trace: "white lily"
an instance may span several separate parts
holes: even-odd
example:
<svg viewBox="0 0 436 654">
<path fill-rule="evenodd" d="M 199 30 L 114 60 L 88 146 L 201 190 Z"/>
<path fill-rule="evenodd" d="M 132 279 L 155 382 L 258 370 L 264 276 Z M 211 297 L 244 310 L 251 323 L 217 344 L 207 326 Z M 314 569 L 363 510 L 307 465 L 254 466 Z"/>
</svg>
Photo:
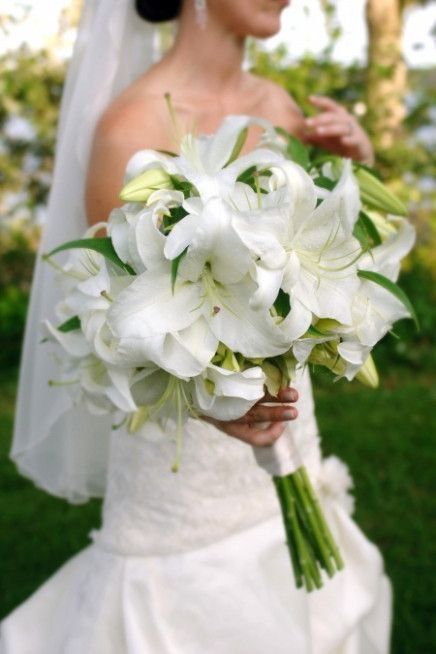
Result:
<svg viewBox="0 0 436 654">
<path fill-rule="evenodd" d="M 234 221 L 235 230 L 250 250 L 255 248 L 260 259 L 253 265 L 252 274 L 258 288 L 252 299 L 252 306 L 271 306 L 280 287 L 289 294 L 292 309 L 280 327 L 291 341 L 301 336 L 307 331 L 313 316 L 331 318 L 346 324 L 351 324 L 351 304 L 353 295 L 359 285 L 355 262 L 361 251 L 360 244 L 352 235 L 353 226 L 358 217 L 359 205 L 358 187 L 353 178 L 350 161 L 344 165 L 342 175 L 334 190 L 317 206 L 317 191 L 311 177 L 297 164 L 288 161 L 272 169 L 273 174 L 270 180 L 270 189 L 287 189 L 287 200 L 278 203 L 274 220 L 266 220 L 262 227 L 262 238 L 258 237 L 250 216 L 246 218 L 240 217 Z M 264 236 L 263 232 L 268 232 L 268 238 Z M 284 218 L 283 209 L 287 212 Z"/>
<path fill-rule="evenodd" d="M 344 166 L 342 175 L 334 190 L 308 215 L 307 209 L 315 202 L 316 193 L 312 183 L 300 168 L 299 175 L 306 178 L 300 189 L 304 190 L 305 198 L 295 202 L 295 209 L 291 217 L 287 243 L 288 259 L 283 278 L 282 289 L 290 295 L 291 313 L 296 303 L 319 318 L 335 319 L 344 324 L 351 324 L 351 302 L 359 283 L 356 273 L 356 262 L 361 252 L 360 244 L 352 235 L 353 226 L 358 217 L 359 205 L 358 189 L 351 172 L 351 165 L 348 161 Z"/>
<path fill-rule="evenodd" d="M 156 335 L 149 338 L 121 338 L 117 343 L 117 355 L 120 359 L 135 367 L 148 366 L 152 364 L 177 377 L 186 380 L 199 374 L 206 368 L 215 354 L 219 341 L 209 328 L 208 324 L 204 318 L 200 317 L 191 325 L 177 332 Z"/>
<path fill-rule="evenodd" d="M 191 385 L 194 405 L 198 408 L 199 412 L 216 419 L 223 420 L 235 420 L 244 415 L 264 394 L 265 375 L 259 365 L 240 372 L 235 372 L 210 364 L 203 373 L 192 380 Z"/>
<path fill-rule="evenodd" d="M 411 316 L 402 302 L 386 289 L 370 280 L 362 279 L 359 287 L 354 296 L 352 307 L 352 315 L 353 321 L 351 327 L 342 329 L 345 339 L 354 338 L 364 345 L 372 347 L 389 331 L 397 320 Z M 412 249 L 415 239 L 415 231 L 412 225 L 402 218 L 398 218 L 398 231 L 380 245 L 373 248 L 370 253 L 366 253 L 359 262 L 359 269 L 380 273 L 392 281 L 396 281 L 399 274 L 401 259 Z"/>
<path fill-rule="evenodd" d="M 147 339 L 154 336 L 182 331 L 203 317 L 213 335 L 230 349 L 249 357 L 275 356 L 287 350 L 286 339 L 278 332 L 274 322 L 267 310 L 254 311 L 249 304 L 249 298 L 256 288 L 248 275 L 238 283 L 225 285 L 215 281 L 207 265 L 196 281 L 189 281 L 178 278 L 172 292 L 168 265 L 160 268 L 148 271 L 139 276 L 122 292 L 111 306 L 108 313 L 108 323 L 115 336 L 120 339 Z"/>
<path fill-rule="evenodd" d="M 76 402 L 83 399 L 92 412 L 103 413 L 112 411 L 114 407 L 125 412 L 135 411 L 137 407 L 131 395 L 129 383 L 134 371 L 130 369 L 107 364 L 98 356 L 94 355 L 89 344 L 81 330 L 75 330 L 65 333 L 53 327 L 48 320 L 44 324 L 51 340 L 60 344 L 63 349 L 63 355 L 57 358 L 60 365 L 60 380 L 52 383 L 66 386 Z"/>
<path fill-rule="evenodd" d="M 139 254 L 136 236 L 136 226 L 143 207 L 137 203 L 124 204 L 121 208 L 116 208 L 111 211 L 108 220 L 108 235 L 111 237 L 113 246 L 119 258 L 125 263 L 131 266 L 137 275 L 145 270 L 145 266 Z"/>
<path fill-rule="evenodd" d="M 250 252 L 241 241 L 232 226 L 232 211 L 227 203 L 218 198 L 211 198 L 204 205 L 199 198 L 192 198 L 184 202 L 185 208 L 191 212 L 175 225 L 167 239 L 164 250 L 167 259 L 174 259 L 187 248 L 187 252 L 181 261 L 178 270 L 181 277 L 191 281 L 197 281 L 208 263 L 213 279 L 218 282 L 224 284 L 238 282 L 245 276 L 249 269 L 251 258 Z"/>
<path fill-rule="evenodd" d="M 218 197 L 225 200 L 231 192 L 238 177 L 242 172 L 253 166 L 265 168 L 283 160 L 282 156 L 266 148 L 259 148 L 246 155 L 236 158 L 244 142 L 247 130 L 250 125 L 259 125 L 268 131 L 274 132 L 271 124 L 267 121 L 246 116 L 227 116 L 214 134 L 209 136 L 202 135 L 197 137 L 192 134 L 185 135 L 182 139 L 180 149 L 180 155 L 172 161 L 184 178 L 194 185 L 204 202 L 213 197 Z"/>
</svg>

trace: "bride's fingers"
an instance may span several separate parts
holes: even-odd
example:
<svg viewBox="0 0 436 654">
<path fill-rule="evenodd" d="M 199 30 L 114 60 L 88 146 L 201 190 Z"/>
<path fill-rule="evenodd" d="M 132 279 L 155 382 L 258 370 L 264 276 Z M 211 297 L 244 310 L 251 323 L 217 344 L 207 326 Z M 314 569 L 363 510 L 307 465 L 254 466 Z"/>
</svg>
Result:
<svg viewBox="0 0 436 654">
<path fill-rule="evenodd" d="M 298 416 L 298 412 L 296 408 L 289 405 L 275 406 L 273 407 L 260 404 L 256 404 L 243 416 L 234 422 L 242 424 L 250 424 L 258 422 L 280 422 L 289 420 L 293 420 Z"/>
<path fill-rule="evenodd" d="M 255 424 L 251 425 L 247 424 L 227 423 L 227 428 L 226 433 L 230 436 L 237 438 L 247 443 L 255 446 L 264 447 L 272 445 L 281 435 L 285 428 L 285 422 L 275 422 L 263 429 L 258 429 Z"/>
<path fill-rule="evenodd" d="M 298 391 L 296 389 L 289 387 L 279 390 L 279 391 L 276 397 L 267 392 L 265 394 L 261 400 L 259 400 L 259 403 L 266 402 L 296 402 L 299 397 Z"/>
</svg>

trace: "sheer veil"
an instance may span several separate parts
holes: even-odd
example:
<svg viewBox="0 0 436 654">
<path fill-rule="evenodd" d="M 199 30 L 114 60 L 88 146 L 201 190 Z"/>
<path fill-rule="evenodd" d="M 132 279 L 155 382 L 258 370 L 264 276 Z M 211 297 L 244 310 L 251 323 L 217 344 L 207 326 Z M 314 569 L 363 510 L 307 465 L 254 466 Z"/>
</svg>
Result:
<svg viewBox="0 0 436 654">
<path fill-rule="evenodd" d="M 79 237 L 85 230 L 84 186 L 89 153 L 96 122 L 113 98 L 136 77 L 147 69 L 159 55 L 156 29 L 137 16 L 133 0 L 86 0 L 73 55 L 68 71 L 61 109 L 53 181 L 48 208 L 48 215 L 39 252 L 46 252 L 64 241 Z M 59 388 L 49 388 L 48 381 L 56 378 L 57 368 L 41 342 L 41 320 L 53 317 L 53 310 L 59 296 L 52 269 L 38 257 L 35 271 L 24 341 L 14 434 L 11 456 L 21 473 L 49 492 L 77 503 L 104 494 L 109 440 L 111 428 L 108 418 L 91 416 L 83 407 L 72 407 L 66 392 Z"/>
</svg>

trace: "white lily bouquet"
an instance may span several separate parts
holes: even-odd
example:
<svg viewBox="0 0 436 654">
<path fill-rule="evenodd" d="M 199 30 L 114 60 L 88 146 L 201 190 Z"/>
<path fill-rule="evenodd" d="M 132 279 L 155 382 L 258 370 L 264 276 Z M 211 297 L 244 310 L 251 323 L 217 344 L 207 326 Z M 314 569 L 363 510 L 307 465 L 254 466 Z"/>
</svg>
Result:
<svg viewBox="0 0 436 654">
<path fill-rule="evenodd" d="M 414 314 L 409 301 L 396 283 L 401 258 L 412 248 L 415 231 L 403 217 L 405 208 L 366 168 L 333 156 L 314 163 L 302 144 L 263 121 L 237 116 L 227 118 L 213 136 L 184 135 L 179 154 L 147 150 L 136 153 L 127 165 L 126 182 L 120 196 L 125 205 L 112 211 L 107 222 L 92 226 L 82 239 L 60 245 L 45 257 L 59 268 L 65 296 L 57 307 L 58 327 L 46 321 L 47 337 L 62 346 L 60 382 L 69 386 L 76 402 L 84 402 L 93 413 L 119 412 L 133 433 L 149 420 L 175 421 L 177 437 L 174 471 L 179 467 L 184 423 L 190 417 L 208 416 L 220 420 L 237 420 L 265 395 L 265 387 L 272 396 L 291 383 L 297 369 L 311 362 L 331 369 L 337 377 L 358 378 L 375 387 L 378 377 L 369 352 L 398 319 Z M 309 591 L 322 586 L 322 568 L 330 577 L 344 565 L 296 447 L 287 434 L 270 447 L 254 448 L 257 461 L 272 475 L 279 496 L 296 583 Z M 264 127 L 264 140 L 253 152 L 239 156 L 251 122 Z M 68 261 L 61 266 L 52 257 L 63 250 L 71 250 Z M 94 236 L 104 228 L 106 237 Z"/>
</svg>

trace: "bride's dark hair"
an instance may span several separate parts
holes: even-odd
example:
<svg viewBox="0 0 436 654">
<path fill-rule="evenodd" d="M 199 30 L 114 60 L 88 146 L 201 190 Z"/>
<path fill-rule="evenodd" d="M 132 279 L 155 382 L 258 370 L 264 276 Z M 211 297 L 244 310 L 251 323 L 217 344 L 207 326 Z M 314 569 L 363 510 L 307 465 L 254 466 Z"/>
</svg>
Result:
<svg viewBox="0 0 436 654">
<path fill-rule="evenodd" d="M 181 0 L 135 0 L 136 10 L 141 17 L 151 22 L 161 22 L 173 19 L 179 14 L 181 4 Z"/>
</svg>

